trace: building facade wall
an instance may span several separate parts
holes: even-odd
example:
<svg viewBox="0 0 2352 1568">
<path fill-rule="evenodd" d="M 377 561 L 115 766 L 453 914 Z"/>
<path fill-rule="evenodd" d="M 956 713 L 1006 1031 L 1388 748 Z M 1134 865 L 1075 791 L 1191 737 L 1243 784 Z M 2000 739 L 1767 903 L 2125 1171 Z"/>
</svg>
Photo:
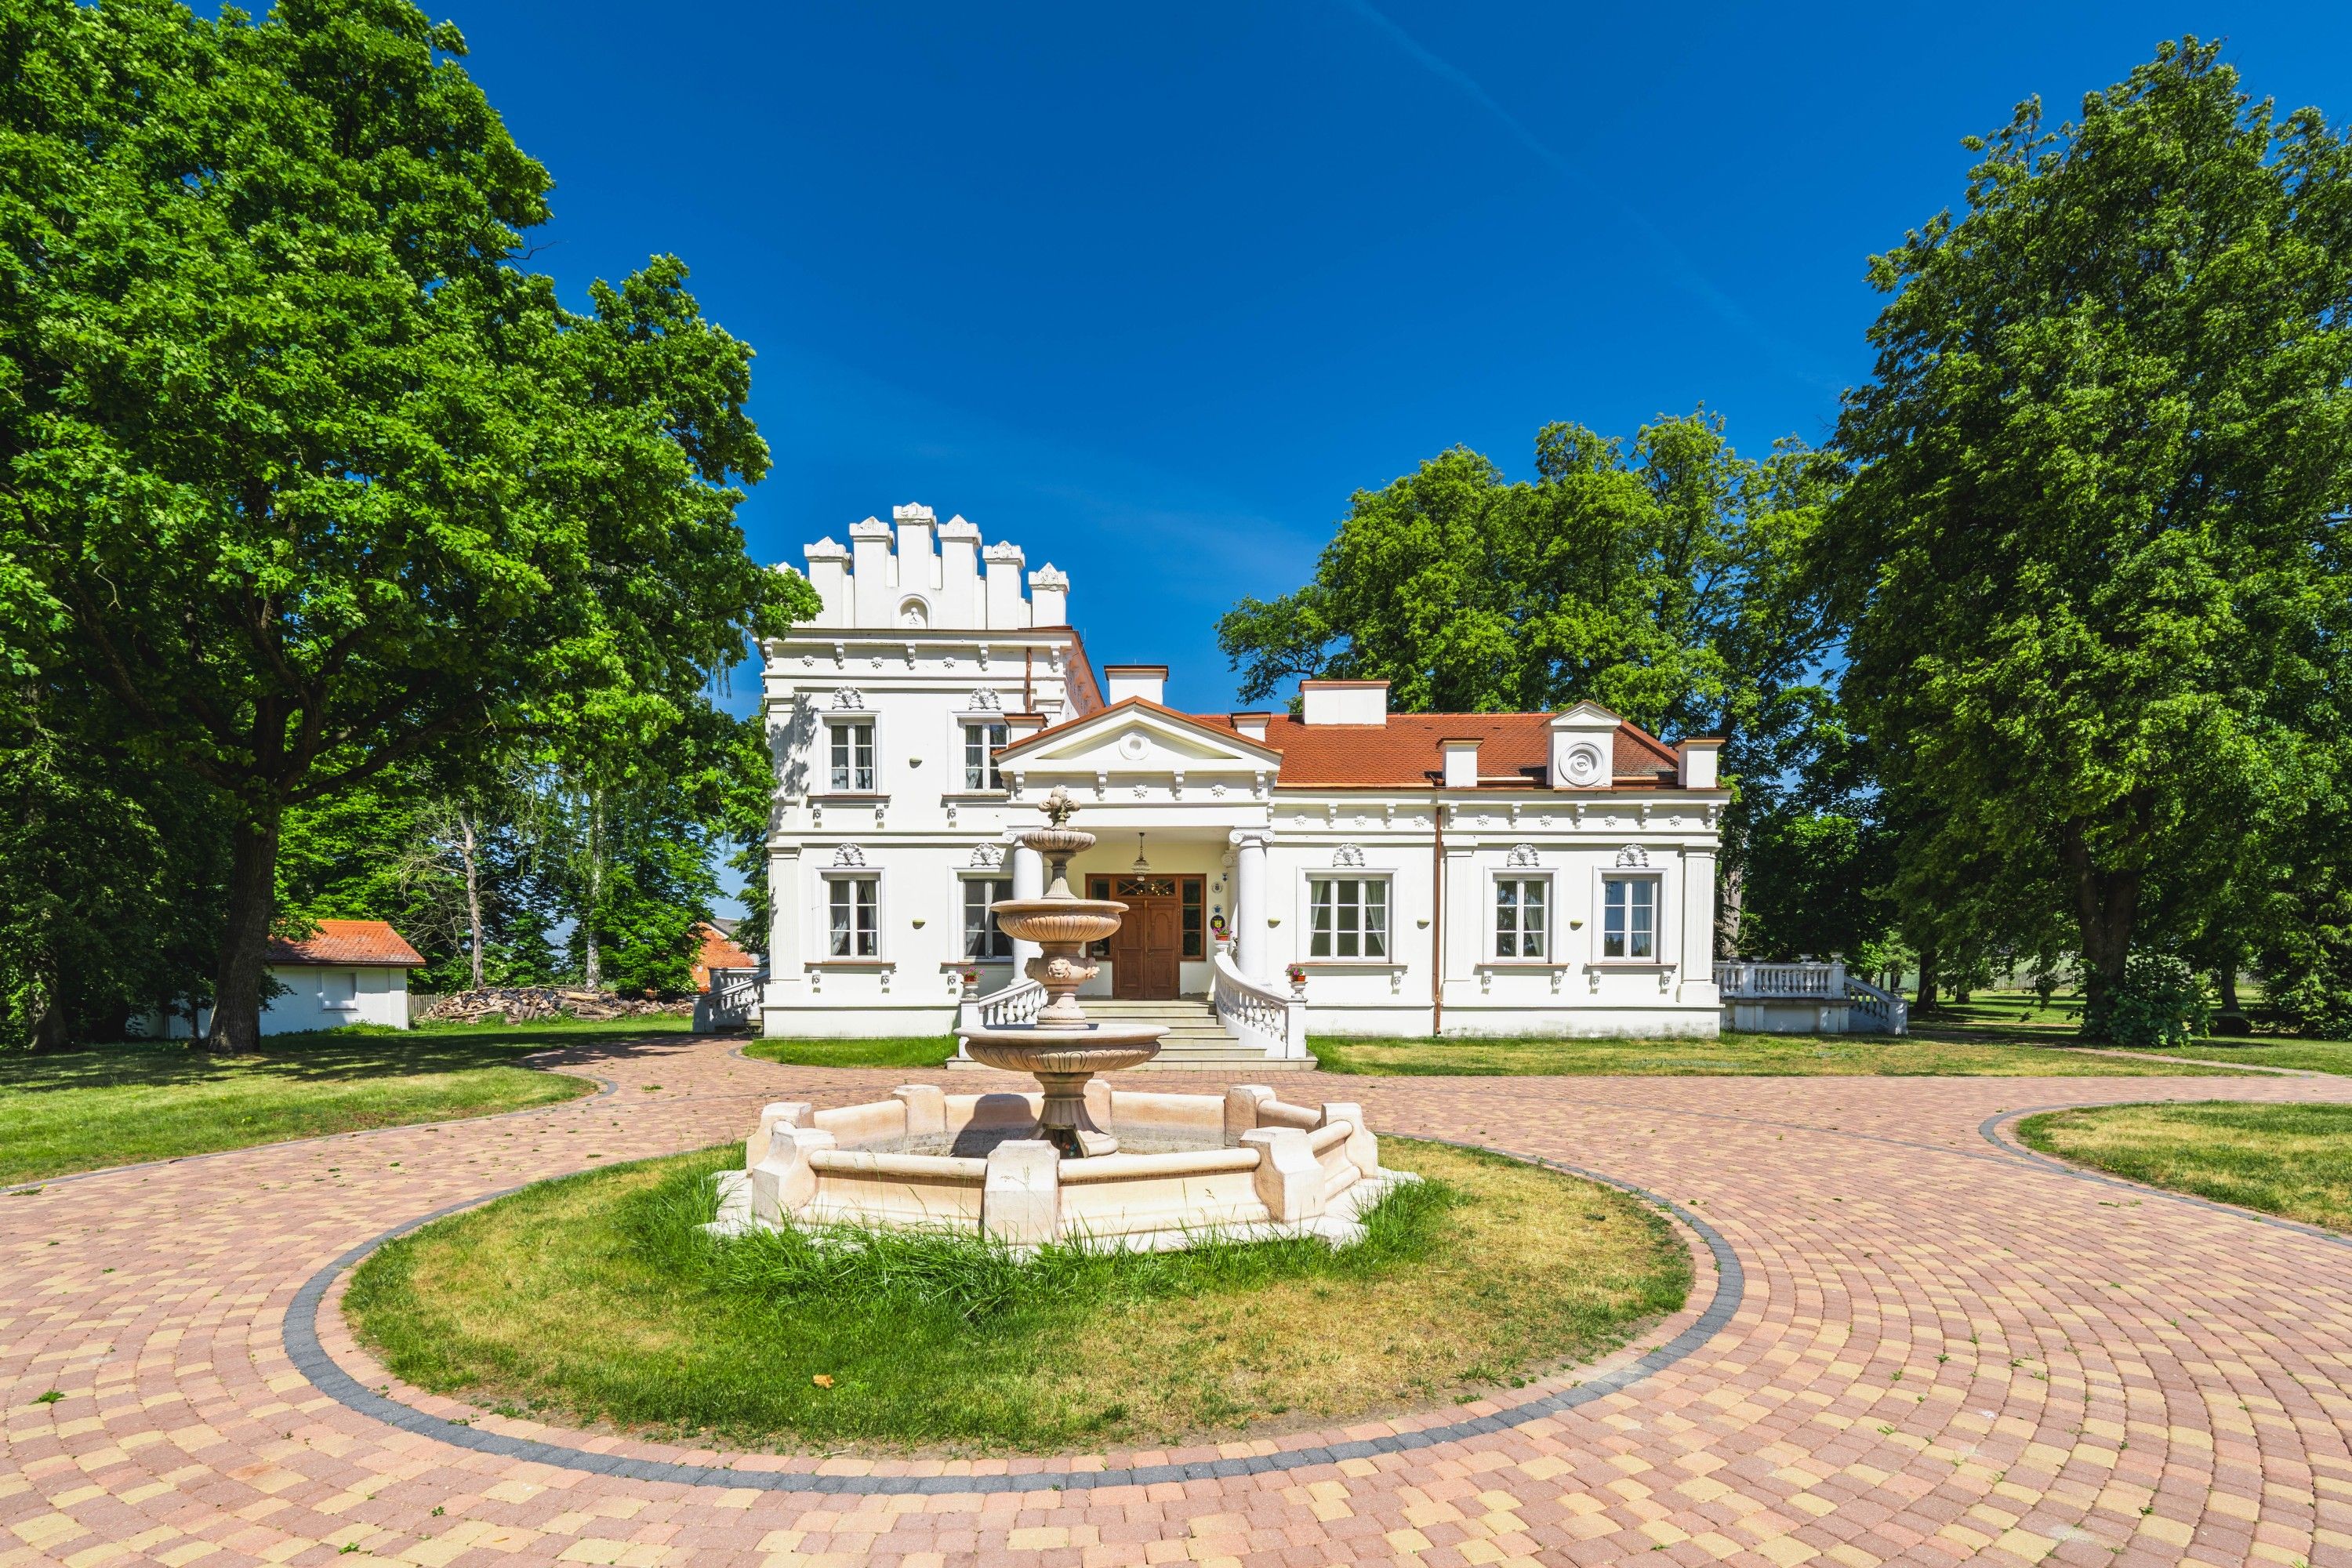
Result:
<svg viewBox="0 0 2352 1568">
<path fill-rule="evenodd" d="M 1720 1025 L 1712 955 L 1718 790 L 1524 787 L 1313 788 L 1284 784 L 1280 752 L 1142 700 L 1104 709 L 1081 643 L 1066 626 L 1067 581 L 1049 567 L 1021 579 L 1022 552 L 1008 544 L 980 549 L 978 530 L 902 507 L 889 527 L 870 520 L 852 530 L 852 546 L 812 545 L 809 574 L 827 604 L 820 621 L 765 644 L 764 707 L 778 773 L 768 853 L 772 921 L 761 1027 L 773 1036 L 881 1037 L 949 1032 L 973 973 L 982 994 L 1017 979 L 1017 959 L 967 957 L 963 887 L 982 877 L 1033 897 L 1043 871 L 1009 842 L 1056 785 L 1068 789 L 1098 845 L 1070 866 L 1072 886 L 1127 873 L 1140 853 L 1156 875 L 1198 875 L 1254 979 L 1278 984 L 1292 962 L 1305 965 L 1310 1031 L 1337 1034 L 1714 1035 Z M 1316 955 L 1309 886 L 1333 875 L 1381 880 L 1389 921 L 1379 958 Z M 1621 874 L 1650 882 L 1655 952 L 1640 960 L 1601 952 L 1604 879 Z M 1543 883 L 1548 931 L 1539 954 L 1496 954 L 1496 879 Z M 861 881 L 873 890 L 874 952 L 835 952 L 834 886 Z M 965 725 L 1003 724 L 1013 747 L 992 787 L 966 774 Z M 833 774 L 833 726 L 871 726 L 872 777 Z M 1213 981 L 1208 952 L 1181 967 L 1181 991 L 1204 995 Z M 1151 691 L 1150 667 L 1122 667 L 1121 691 Z M 1244 883 L 1262 877 L 1255 925 L 1244 919 Z M 1108 963 L 1085 994 L 1108 994 L 1118 977 Z"/>
</svg>

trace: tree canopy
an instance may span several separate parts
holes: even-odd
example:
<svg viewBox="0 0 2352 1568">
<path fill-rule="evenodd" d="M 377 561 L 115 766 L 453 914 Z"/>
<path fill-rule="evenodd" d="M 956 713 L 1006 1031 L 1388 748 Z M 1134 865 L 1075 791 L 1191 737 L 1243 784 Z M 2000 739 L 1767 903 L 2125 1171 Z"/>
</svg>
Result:
<svg viewBox="0 0 2352 1568">
<path fill-rule="evenodd" d="M 2052 129 L 2037 100 L 1989 137 L 1976 139 L 1964 213 L 1940 215 L 1869 268 L 1888 300 L 1869 335 L 1878 353 L 1873 381 L 1847 395 L 1837 440 L 1854 468 L 1812 546 L 1845 639 L 1844 693 L 1908 819 L 1900 886 L 1915 908 L 1986 888 L 2058 897 L 2075 931 L 2097 1034 L 2144 911 L 2161 895 L 2177 935 L 2258 902 L 2243 854 L 2310 789 L 2343 729 L 2344 524 L 2352 495 L 2352 150 L 2312 109 L 2284 115 L 2246 95 L 2215 46 L 2189 38 L 2084 102 L 2079 119 Z"/>
<path fill-rule="evenodd" d="M 40 651 L 121 709 L 153 752 L 219 792 L 234 837 L 215 1036 L 236 1047 L 255 1037 L 276 855 L 284 815 L 415 763 L 463 768 L 484 737 L 537 732 L 584 710 L 655 719 L 691 708 L 710 674 L 743 657 L 747 637 L 814 613 L 806 583 L 751 563 L 734 516 L 741 487 L 765 473 L 767 451 L 746 415 L 750 350 L 700 316 L 678 261 L 659 257 L 575 312 L 521 263 L 525 232 L 547 217 L 548 174 L 519 150 L 461 62 L 464 40 L 404 0 L 286 0 L 265 19 L 198 17 L 173 0 L 27 0 L 0 18 L 0 574 L 16 610 L 0 627 L 0 644 L 28 668 Z"/>
</svg>

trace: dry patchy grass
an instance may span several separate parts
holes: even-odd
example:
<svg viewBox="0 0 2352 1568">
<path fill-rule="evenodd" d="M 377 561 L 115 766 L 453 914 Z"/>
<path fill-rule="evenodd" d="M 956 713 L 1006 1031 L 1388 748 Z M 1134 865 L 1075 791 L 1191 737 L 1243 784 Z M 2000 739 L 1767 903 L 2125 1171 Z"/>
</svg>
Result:
<svg viewBox="0 0 2352 1568">
<path fill-rule="evenodd" d="M 2278 1105 L 2212 1101 L 2174 1104 L 2111 1106 L 2040 1114 L 2020 1122 L 2018 1136 L 2030 1148 L 2129 1179 L 2338 1230 L 2352 1231 L 2352 1105 L 2303 1104 Z"/>
</svg>

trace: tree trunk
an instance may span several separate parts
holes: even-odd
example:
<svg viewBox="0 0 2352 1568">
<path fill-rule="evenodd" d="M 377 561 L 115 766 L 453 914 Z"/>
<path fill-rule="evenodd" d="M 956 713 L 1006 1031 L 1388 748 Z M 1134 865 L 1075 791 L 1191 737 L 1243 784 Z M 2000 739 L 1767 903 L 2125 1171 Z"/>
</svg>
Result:
<svg viewBox="0 0 2352 1568">
<path fill-rule="evenodd" d="M 2242 1011 L 2237 986 L 2237 963 L 2234 956 L 2218 966 L 2216 972 L 2217 989 L 2221 1011 L 2231 1014 L 2236 1014 Z"/>
<path fill-rule="evenodd" d="M 2064 843 L 2065 861 L 2073 873 L 2081 937 L 2080 951 L 2084 977 L 2085 1001 L 2081 1034 L 2087 1039 L 2109 1038 L 2111 1012 L 2125 974 L 2142 876 L 2138 870 L 2106 870 L 2095 866 L 2078 824 L 2069 824 Z"/>
<path fill-rule="evenodd" d="M 601 952 L 594 921 L 600 912 L 603 879 L 602 792 L 593 788 L 588 792 L 587 857 L 587 895 L 580 914 L 583 956 L 583 984 L 590 990 L 602 989 Z"/>
<path fill-rule="evenodd" d="M 268 941 L 274 916 L 274 874 L 282 823 L 281 809 L 273 802 L 252 818 L 231 826 L 232 856 L 221 954 L 216 971 L 215 1009 L 205 1045 L 216 1053 L 255 1050 L 260 1038 L 259 1015 L 267 967 Z"/>
<path fill-rule="evenodd" d="M 1937 1006 L 1938 981 L 1937 954 L 1933 944 L 1920 948 L 1917 984 L 1911 1012 L 1922 1016 L 1932 1013 Z"/>
<path fill-rule="evenodd" d="M 1735 864 L 1725 868 L 1721 880 L 1721 891 L 1716 925 L 1716 944 L 1717 955 L 1727 960 L 1740 957 L 1739 938 L 1743 916 L 1745 886 L 1744 867 Z"/>
<path fill-rule="evenodd" d="M 460 850 L 465 879 L 469 927 L 471 990 L 478 991 L 484 988 L 484 932 L 478 859 L 478 839 L 474 818 L 461 809 L 457 815 L 460 830 Z"/>
</svg>

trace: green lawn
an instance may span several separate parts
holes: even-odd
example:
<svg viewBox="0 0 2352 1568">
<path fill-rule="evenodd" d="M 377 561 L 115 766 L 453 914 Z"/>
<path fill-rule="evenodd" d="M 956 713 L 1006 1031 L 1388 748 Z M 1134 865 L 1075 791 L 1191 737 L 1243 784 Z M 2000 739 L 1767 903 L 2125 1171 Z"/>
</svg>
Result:
<svg viewBox="0 0 2352 1568">
<path fill-rule="evenodd" d="M 2338 1230 L 2352 1230 L 2352 1105 L 2257 1105 L 2223 1101 L 2167 1105 L 2123 1105 L 2048 1113 L 2027 1118 L 2017 1127 L 2020 1141 L 2037 1151 L 2140 1182 Z"/>
<path fill-rule="evenodd" d="M 846 1247 L 796 1232 L 716 1244 L 698 1227 L 713 1214 L 711 1174 L 740 1164 L 740 1145 L 546 1182 L 386 1245 L 356 1270 L 344 1307 L 357 1331 L 399 1377 L 509 1414 L 751 1447 L 853 1444 L 997 1453 L 1197 1440 L 1271 1421 L 1320 1425 L 1466 1400 L 1611 1350 L 1684 1300 L 1692 1280 L 1688 1250 L 1654 1207 L 1618 1190 L 1487 1155 L 1386 1137 L 1382 1161 L 1431 1178 L 1382 1200 L 1360 1245 L 1337 1253 L 1318 1240 L 1213 1241 L 1193 1251 L 1131 1254 L 1055 1247 L 1024 1261 L 973 1237 L 866 1232 Z"/>
<path fill-rule="evenodd" d="M 757 1040 L 745 1047 L 743 1054 L 749 1058 L 788 1065 L 837 1068 L 937 1068 L 955 1054 L 956 1041 L 952 1035 L 930 1037 L 826 1039 L 812 1038 L 769 1038 Z"/>
<path fill-rule="evenodd" d="M 2331 1074 L 2352 1075 L 2352 1042 L 2288 1039 L 2211 1038 L 2200 1040 L 2186 1047 L 2159 1047 L 2152 1053 L 2170 1057 L 2200 1058 L 2261 1067 L 2295 1068 Z"/>
<path fill-rule="evenodd" d="M 1909 1076 L 2153 1076 L 2213 1073 L 2216 1069 L 2098 1055 L 2021 1038 L 1977 1037 L 1941 1032 L 1932 1037 L 1832 1036 L 1727 1034 L 1712 1039 L 1382 1039 L 1310 1037 L 1308 1047 L 1326 1072 L 1357 1075 Z"/>
<path fill-rule="evenodd" d="M 515 1058 L 572 1043 L 678 1032 L 687 1020 L 656 1016 L 596 1023 L 558 1022 L 501 1026 L 432 1026 L 412 1030 L 276 1036 L 252 1055 L 219 1058 L 179 1042 L 132 1042 L 66 1052 L 0 1056 L 0 1183 L 16 1183 L 74 1172 L 363 1129 L 482 1115 L 559 1101 L 593 1091 L 586 1079 L 520 1068 Z"/>
</svg>

